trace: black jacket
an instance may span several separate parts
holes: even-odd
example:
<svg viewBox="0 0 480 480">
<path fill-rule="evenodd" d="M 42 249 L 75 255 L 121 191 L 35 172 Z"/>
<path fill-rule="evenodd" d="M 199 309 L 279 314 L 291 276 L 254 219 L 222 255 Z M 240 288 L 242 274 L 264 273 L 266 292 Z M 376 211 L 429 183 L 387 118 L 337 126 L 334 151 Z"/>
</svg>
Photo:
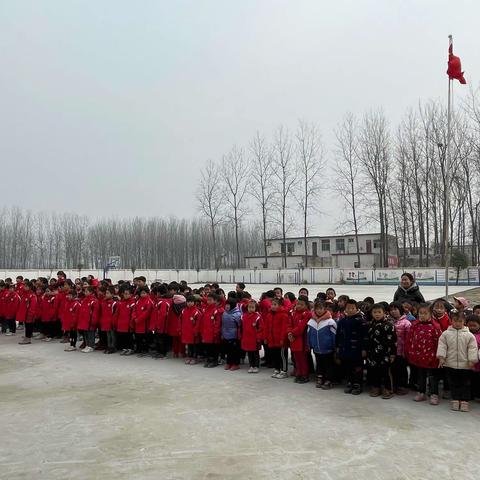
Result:
<svg viewBox="0 0 480 480">
<path fill-rule="evenodd" d="M 394 296 L 394 302 L 399 301 L 401 302 L 405 300 L 411 301 L 417 303 L 424 303 L 425 299 L 419 289 L 418 285 L 414 283 L 412 286 L 405 290 L 402 286 L 399 286 Z"/>
</svg>

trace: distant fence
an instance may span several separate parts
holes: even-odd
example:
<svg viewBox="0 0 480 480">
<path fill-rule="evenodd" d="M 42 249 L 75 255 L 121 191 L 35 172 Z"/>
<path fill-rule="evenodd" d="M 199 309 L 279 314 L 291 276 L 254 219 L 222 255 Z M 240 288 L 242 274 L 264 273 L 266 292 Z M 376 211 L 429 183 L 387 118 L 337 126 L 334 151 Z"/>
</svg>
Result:
<svg viewBox="0 0 480 480">
<path fill-rule="evenodd" d="M 411 272 L 419 285 L 445 285 L 445 273 L 444 269 L 376 269 L 304 268 L 306 269 L 252 269 L 196 270 L 135 270 L 134 275 L 131 270 L 113 269 L 106 272 L 106 277 L 114 281 L 131 279 L 135 276 L 145 276 L 148 283 L 156 281 L 168 282 L 184 280 L 190 284 L 215 282 L 220 283 L 232 283 L 243 282 L 247 284 L 342 284 L 376 284 L 380 285 L 397 284 L 405 271 Z M 0 279 L 11 278 L 21 275 L 26 278 L 55 277 L 58 270 L 64 270 L 69 279 L 91 275 L 97 278 L 103 278 L 104 274 L 103 270 L 95 270 L 87 269 L 83 270 L 58 268 L 50 270 L 0 270 Z M 480 286 L 480 267 L 470 267 L 460 271 L 457 278 L 457 271 L 453 268 L 449 270 L 449 284 Z"/>
</svg>

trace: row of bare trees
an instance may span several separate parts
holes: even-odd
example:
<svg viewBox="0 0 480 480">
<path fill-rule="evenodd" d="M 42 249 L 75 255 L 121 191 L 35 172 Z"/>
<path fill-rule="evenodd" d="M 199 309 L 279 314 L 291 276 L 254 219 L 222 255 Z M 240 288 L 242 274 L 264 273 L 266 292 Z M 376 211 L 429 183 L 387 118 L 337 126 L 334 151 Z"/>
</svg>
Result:
<svg viewBox="0 0 480 480">
<path fill-rule="evenodd" d="M 294 212 L 301 211 L 301 228 L 304 239 L 304 265 L 308 266 L 308 244 L 306 240 L 313 222 L 312 215 L 319 212 L 318 203 L 320 198 L 321 174 L 326 165 L 320 133 L 315 125 L 300 120 L 297 131 L 292 134 L 282 126 L 275 131 L 272 142 L 268 143 L 264 136 L 257 132 L 247 149 L 242 149 L 235 146 L 217 163 L 209 161 L 202 171 L 197 195 L 197 199 L 200 210 L 209 223 L 214 253 L 216 248 L 216 230 L 229 222 L 234 229 L 236 245 L 236 266 L 243 266 L 243 259 L 240 255 L 239 233 L 244 226 L 247 215 L 261 221 L 262 246 L 265 266 L 268 266 L 267 241 L 270 235 L 280 236 L 283 240 L 283 266 L 286 267 L 287 255 L 286 238 L 298 224 L 295 220 Z M 214 254 L 214 259 L 219 257 Z"/>
<path fill-rule="evenodd" d="M 26 211 L 15 207 L 0 209 L 0 268 L 11 269 L 39 268 L 44 269 L 67 268 L 105 268 L 110 256 L 120 256 L 122 268 L 150 269 L 209 269 L 214 254 L 209 225 L 203 220 L 194 219 L 190 220 L 171 218 L 135 218 L 118 220 L 112 219 L 90 221 L 87 217 L 69 213 L 60 215 Z M 240 256 L 261 254 L 261 237 L 259 225 L 249 224 L 235 234 L 228 224 L 222 224 L 216 231 L 216 251 L 218 268 L 236 265 L 237 253 L 233 254 L 238 244 Z"/>
</svg>

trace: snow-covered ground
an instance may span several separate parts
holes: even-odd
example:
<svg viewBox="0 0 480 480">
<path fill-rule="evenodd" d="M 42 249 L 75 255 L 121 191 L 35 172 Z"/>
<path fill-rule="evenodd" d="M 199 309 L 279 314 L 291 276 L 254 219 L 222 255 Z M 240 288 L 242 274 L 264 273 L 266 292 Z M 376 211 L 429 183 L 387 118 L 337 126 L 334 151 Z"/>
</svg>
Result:
<svg viewBox="0 0 480 480">
<path fill-rule="evenodd" d="M 338 295 L 345 294 L 359 301 L 363 300 L 366 296 L 371 296 L 377 301 L 392 301 L 395 292 L 398 287 L 397 285 L 351 285 L 347 284 L 341 285 L 312 285 L 304 285 L 309 291 L 310 298 L 314 298 L 319 291 L 325 292 L 328 287 L 333 287 Z M 421 286 L 420 289 L 426 300 L 432 300 L 445 295 L 445 286 Z M 262 293 L 273 288 L 277 285 L 269 284 L 247 284 L 246 289 L 253 297 L 258 299 Z M 290 291 L 297 295 L 301 286 L 289 284 L 290 285 L 278 285 L 286 292 Z M 449 294 L 451 295 L 469 288 L 465 286 L 449 286 Z M 235 284 L 221 284 L 221 286 L 226 292 L 235 289 Z"/>
<path fill-rule="evenodd" d="M 257 375 L 248 375 L 245 368 L 235 372 L 184 365 L 181 360 L 160 360 L 95 353 L 63 352 L 63 344 L 36 342 L 30 346 L 18 346 L 18 338 L 0 336 L 0 478 L 9 480 L 172 479 L 357 479 L 478 479 L 476 446 L 480 421 L 480 403 L 473 404 L 471 413 L 450 412 L 446 400 L 438 406 L 414 403 L 411 396 L 384 400 L 363 394 L 358 397 L 344 394 L 340 387 L 329 392 L 316 389 L 313 384 L 295 385 L 291 379 L 273 380 L 266 369 Z"/>
</svg>

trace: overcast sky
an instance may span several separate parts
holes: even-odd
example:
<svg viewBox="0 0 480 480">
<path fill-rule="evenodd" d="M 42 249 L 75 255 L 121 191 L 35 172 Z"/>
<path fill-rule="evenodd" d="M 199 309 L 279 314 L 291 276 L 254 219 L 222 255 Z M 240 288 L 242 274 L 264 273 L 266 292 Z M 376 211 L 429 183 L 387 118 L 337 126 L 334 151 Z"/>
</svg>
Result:
<svg viewBox="0 0 480 480">
<path fill-rule="evenodd" d="M 454 33 L 455 51 L 461 57 L 469 84 L 479 85 L 480 73 L 479 1 L 407 0 L 348 1 L 256 0 L 138 0 L 1 0 L 0 5 L 0 110 L 1 204 L 40 210 L 72 211 L 95 216 L 171 215 L 186 216 L 196 215 L 195 192 L 201 166 L 209 159 L 217 160 L 234 144 L 247 145 L 257 129 L 268 135 L 280 124 L 295 128 L 298 117 L 318 124 L 329 150 L 332 146 L 332 130 L 347 110 L 361 116 L 365 110 L 382 106 L 394 125 L 404 111 L 422 99 L 446 97 L 447 34 Z M 336 213 L 326 183 L 323 208 L 330 216 L 317 219 L 317 233 L 334 233 Z"/>
</svg>

